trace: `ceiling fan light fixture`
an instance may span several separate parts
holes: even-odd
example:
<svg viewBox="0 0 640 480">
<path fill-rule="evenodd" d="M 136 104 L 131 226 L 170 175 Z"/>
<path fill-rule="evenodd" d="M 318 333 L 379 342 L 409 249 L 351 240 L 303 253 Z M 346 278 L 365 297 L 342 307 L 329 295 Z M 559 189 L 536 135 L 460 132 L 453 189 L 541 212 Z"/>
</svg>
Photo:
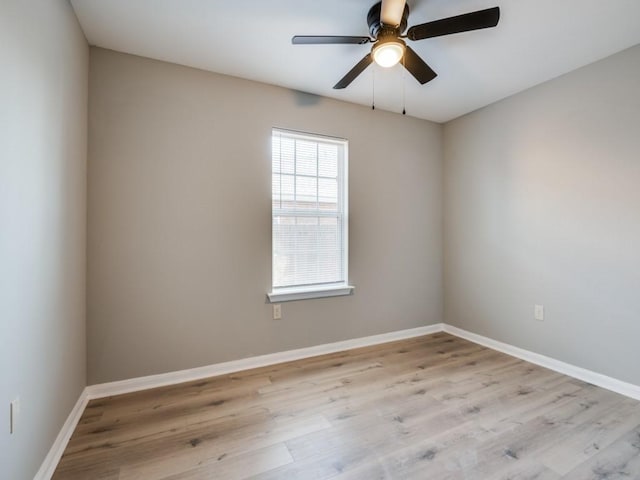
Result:
<svg viewBox="0 0 640 480">
<path fill-rule="evenodd" d="M 405 44 L 402 40 L 395 38 L 390 38 L 392 39 L 380 41 L 373 47 L 372 54 L 375 62 L 382 67 L 388 68 L 397 64 L 403 57 L 405 50 Z"/>
</svg>

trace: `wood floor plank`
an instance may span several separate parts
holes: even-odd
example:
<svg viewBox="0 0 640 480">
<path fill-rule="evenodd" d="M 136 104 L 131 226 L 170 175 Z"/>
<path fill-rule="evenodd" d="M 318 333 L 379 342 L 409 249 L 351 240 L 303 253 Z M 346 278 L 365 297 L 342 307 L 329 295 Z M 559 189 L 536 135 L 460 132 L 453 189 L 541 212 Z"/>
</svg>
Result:
<svg viewBox="0 0 640 480">
<path fill-rule="evenodd" d="M 555 406 L 546 414 L 502 433 L 481 443 L 476 450 L 477 458 L 483 460 L 469 469 L 480 478 L 488 478 L 499 477 L 514 469 L 517 464 L 534 462 L 544 467 L 539 460 L 542 454 L 549 449 L 562 449 L 564 442 L 570 437 L 573 424 L 592 420 L 606 410 L 610 399 L 615 403 L 617 395 L 613 395 L 601 389 L 591 389 L 582 393 L 580 401 L 566 404 L 562 406 Z"/>
<path fill-rule="evenodd" d="M 640 425 L 640 413 L 634 400 L 624 399 L 621 403 L 617 404 L 607 411 L 588 422 L 581 422 L 574 425 L 568 437 L 562 441 L 562 449 L 549 449 L 538 457 L 539 461 L 553 470 L 563 475 L 567 474 L 574 469 L 611 445 L 621 437 L 628 432 L 630 424 Z"/>
<path fill-rule="evenodd" d="M 162 470 L 137 472 L 137 476 L 121 475 L 119 480 L 155 479 L 162 480 L 207 480 L 218 478 L 228 480 L 241 480 L 249 478 L 256 474 L 274 469 L 282 465 L 288 464 L 293 461 L 286 447 L 282 444 L 277 444 L 266 448 L 253 451 L 244 455 L 227 459 L 205 461 L 196 467 L 182 472 L 168 475 Z"/>
<path fill-rule="evenodd" d="M 640 403 L 627 398 L 444 333 L 432 335 L 289 362 L 181 384 L 90 401 L 53 476 L 53 480 L 194 480 L 207 479 L 304 480 L 397 479 L 478 480 L 535 479 L 539 480 L 640 479 Z"/>
<path fill-rule="evenodd" d="M 219 442 L 217 438 L 208 439 L 205 434 L 197 437 L 199 441 L 177 448 L 170 452 L 163 458 L 149 458 L 142 460 L 134 460 L 122 469 L 120 479 L 124 480 L 132 476 L 131 472 L 162 472 L 167 475 L 176 475 L 181 472 L 199 468 L 204 464 L 225 460 L 227 462 L 234 458 L 249 455 L 253 452 L 275 445 L 282 444 L 288 439 L 308 434 L 320 430 L 330 428 L 330 424 L 320 416 L 275 421 L 270 420 L 261 425 L 256 425 L 249 431 L 240 430 L 225 436 L 224 442 Z"/>
<path fill-rule="evenodd" d="M 564 477 L 567 480 L 640 480 L 640 425 L 637 425 L 615 442 L 605 449 L 604 449 L 587 461 L 579 465 Z"/>
</svg>

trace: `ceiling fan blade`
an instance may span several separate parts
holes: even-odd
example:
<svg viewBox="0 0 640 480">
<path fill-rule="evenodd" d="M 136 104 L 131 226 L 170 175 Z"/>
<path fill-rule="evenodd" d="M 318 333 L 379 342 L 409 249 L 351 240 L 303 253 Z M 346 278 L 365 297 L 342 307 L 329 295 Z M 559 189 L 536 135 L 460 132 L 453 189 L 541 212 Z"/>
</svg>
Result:
<svg viewBox="0 0 640 480">
<path fill-rule="evenodd" d="M 407 32 L 407 37 L 411 40 L 419 40 L 480 29 L 495 27 L 498 23 L 500 16 L 500 7 L 494 7 L 487 9 L 473 12 L 413 26 Z"/>
<path fill-rule="evenodd" d="M 365 36 L 328 36 L 298 35 L 293 37 L 292 38 L 292 44 L 297 45 L 331 44 L 364 44 L 369 43 L 371 39 Z"/>
<path fill-rule="evenodd" d="M 333 88 L 336 89 L 342 89 L 346 87 L 359 75 L 371 64 L 373 60 L 370 52 L 365 57 L 358 62 Z"/>
<path fill-rule="evenodd" d="M 380 19 L 383 24 L 389 26 L 395 27 L 401 24 L 406 1 L 407 0 L 382 0 L 381 9 Z"/>
<path fill-rule="evenodd" d="M 434 79 L 438 74 L 430 68 L 417 54 L 414 50 L 407 46 L 404 53 L 403 62 L 404 66 L 416 79 L 420 84 L 424 84 Z"/>
</svg>

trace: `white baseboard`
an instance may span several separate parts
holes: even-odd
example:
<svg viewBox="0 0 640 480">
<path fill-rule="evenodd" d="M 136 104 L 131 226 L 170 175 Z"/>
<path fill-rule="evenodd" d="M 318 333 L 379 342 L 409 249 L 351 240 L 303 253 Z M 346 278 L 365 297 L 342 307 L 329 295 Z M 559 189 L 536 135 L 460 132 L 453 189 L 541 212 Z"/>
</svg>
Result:
<svg viewBox="0 0 640 480">
<path fill-rule="evenodd" d="M 507 354 L 549 369 L 612 391 L 640 401 L 640 386 L 635 385 L 582 368 L 539 354 L 482 336 L 447 324 L 443 324 L 443 330 L 448 333 L 481 345 Z"/>
<path fill-rule="evenodd" d="M 89 399 L 87 393 L 87 387 L 81 393 L 77 401 L 66 420 L 48 453 L 35 476 L 33 480 L 50 480 L 76 427 L 84 411 Z"/>
<path fill-rule="evenodd" d="M 332 353 L 426 335 L 442 331 L 444 324 L 436 324 L 427 326 L 364 337 L 292 350 L 252 357 L 184 370 L 88 386 L 88 395 L 90 399 L 100 398 L 186 382 L 227 374 L 244 370 L 262 367 Z"/>
<path fill-rule="evenodd" d="M 368 346 L 426 335 L 443 331 L 478 344 L 507 354 L 629 397 L 640 400 L 640 386 L 632 384 L 498 341 L 443 323 L 315 346 L 258 356 L 190 369 L 89 386 L 84 389 L 62 428 L 34 480 L 50 480 L 72 434 L 89 400 L 181 383 L 286 362 Z"/>
<path fill-rule="evenodd" d="M 432 325 L 353 339 L 231 361 L 190 369 L 88 386 L 85 394 L 90 399 L 100 398 L 207 378 L 260 367 L 368 346 L 430 334 L 442 331 L 521 359 L 635 399 L 640 400 L 640 387 L 620 380 L 517 347 L 446 324 L 441 323 Z"/>
</svg>

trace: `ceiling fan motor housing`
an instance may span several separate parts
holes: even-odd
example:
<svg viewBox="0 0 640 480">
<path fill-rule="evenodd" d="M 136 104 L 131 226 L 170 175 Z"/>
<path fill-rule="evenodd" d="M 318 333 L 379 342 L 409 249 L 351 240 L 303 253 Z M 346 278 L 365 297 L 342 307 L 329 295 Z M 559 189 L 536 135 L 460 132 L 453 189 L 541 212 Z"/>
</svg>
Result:
<svg viewBox="0 0 640 480">
<path fill-rule="evenodd" d="M 384 25 L 381 21 L 381 6 L 382 2 L 378 2 L 372 6 L 367 15 L 367 21 L 372 38 L 377 39 L 379 37 L 394 36 L 398 36 L 406 29 L 408 24 L 409 8 L 408 4 L 405 3 L 402 18 L 400 25 Z"/>
</svg>

